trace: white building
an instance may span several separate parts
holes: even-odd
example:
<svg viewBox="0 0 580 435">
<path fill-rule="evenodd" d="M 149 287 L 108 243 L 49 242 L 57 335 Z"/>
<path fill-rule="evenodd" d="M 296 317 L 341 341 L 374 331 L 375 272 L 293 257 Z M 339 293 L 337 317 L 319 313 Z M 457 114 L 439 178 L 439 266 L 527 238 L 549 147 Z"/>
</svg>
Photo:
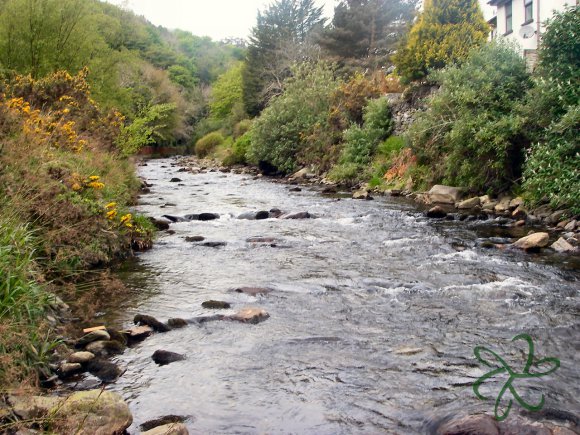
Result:
<svg viewBox="0 0 580 435">
<path fill-rule="evenodd" d="M 487 4 L 496 8 L 495 12 L 495 16 L 488 21 L 492 27 L 491 38 L 503 37 L 515 40 L 522 49 L 522 53 L 531 66 L 535 64 L 536 56 L 536 51 L 540 43 L 542 34 L 545 30 L 545 21 L 553 16 L 554 11 L 564 11 L 567 7 L 578 3 L 578 0 L 489 0 Z"/>
</svg>

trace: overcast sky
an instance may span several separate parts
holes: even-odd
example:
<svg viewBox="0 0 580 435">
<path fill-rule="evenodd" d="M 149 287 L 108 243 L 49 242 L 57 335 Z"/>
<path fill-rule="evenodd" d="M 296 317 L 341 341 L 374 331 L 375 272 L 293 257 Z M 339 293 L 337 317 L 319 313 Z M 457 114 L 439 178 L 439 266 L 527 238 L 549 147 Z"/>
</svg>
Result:
<svg viewBox="0 0 580 435">
<path fill-rule="evenodd" d="M 154 24 L 171 29 L 177 28 L 189 31 L 198 36 L 209 36 L 216 40 L 220 40 L 229 37 L 247 38 L 250 30 L 255 24 L 257 10 L 263 10 L 272 0 L 106 0 L 111 3 L 127 7 L 139 15 L 143 15 Z M 331 17 L 338 0 L 317 0 L 316 4 L 324 6 L 325 16 Z M 479 0 L 482 5 L 486 4 L 487 0 Z"/>
</svg>

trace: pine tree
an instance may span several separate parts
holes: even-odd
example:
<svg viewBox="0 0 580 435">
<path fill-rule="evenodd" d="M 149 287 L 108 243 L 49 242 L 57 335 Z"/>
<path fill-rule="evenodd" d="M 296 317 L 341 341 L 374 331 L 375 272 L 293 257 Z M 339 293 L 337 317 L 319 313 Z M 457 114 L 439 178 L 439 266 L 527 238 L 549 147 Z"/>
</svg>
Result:
<svg viewBox="0 0 580 435">
<path fill-rule="evenodd" d="M 393 58 L 399 74 L 406 81 L 410 81 L 424 78 L 431 69 L 440 69 L 446 65 L 463 60 L 472 49 L 485 43 L 489 28 L 484 19 L 477 0 L 425 0 L 424 9 L 415 25 L 411 29 L 402 47 Z"/>
<path fill-rule="evenodd" d="M 283 80 L 289 76 L 290 67 L 293 62 L 307 60 L 310 56 L 312 34 L 321 29 L 324 23 L 322 16 L 322 7 L 316 7 L 313 0 L 277 0 L 262 13 L 258 12 L 257 23 L 252 32 L 248 49 L 247 62 L 243 78 L 244 82 L 243 93 L 245 110 L 251 115 L 257 115 L 265 106 L 268 99 L 281 92 Z"/>
<path fill-rule="evenodd" d="M 320 37 L 319 42 L 331 59 L 343 65 L 363 67 L 375 69 L 384 65 L 388 62 L 388 58 L 394 51 L 396 43 L 401 36 L 407 23 L 412 19 L 417 1 L 413 0 L 342 0 L 335 8 L 333 21 Z"/>
</svg>

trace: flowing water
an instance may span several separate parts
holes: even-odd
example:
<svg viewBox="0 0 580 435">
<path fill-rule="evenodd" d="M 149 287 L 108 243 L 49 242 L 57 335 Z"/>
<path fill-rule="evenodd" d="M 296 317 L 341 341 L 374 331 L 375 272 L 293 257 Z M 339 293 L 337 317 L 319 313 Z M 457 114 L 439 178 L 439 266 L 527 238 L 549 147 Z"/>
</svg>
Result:
<svg viewBox="0 0 580 435">
<path fill-rule="evenodd" d="M 201 307 L 201 303 L 212 298 L 233 303 L 226 315 L 248 306 L 264 308 L 271 318 L 257 325 L 218 320 L 154 335 L 116 358 L 128 370 L 111 388 L 125 396 L 136 419 L 130 433 L 138 433 L 141 422 L 169 414 L 188 416 L 187 425 L 192 434 L 263 434 L 282 433 L 333 434 L 426 433 L 433 422 L 446 416 L 478 412 L 493 413 L 494 401 L 477 400 L 470 385 L 489 370 L 474 358 L 474 348 L 482 344 L 506 358 L 516 371 L 523 371 L 528 350 L 525 341 L 510 342 L 515 335 L 526 332 L 534 338 L 536 358 L 555 357 L 561 361 L 561 368 L 547 377 L 515 380 L 518 395 L 535 404 L 544 393 L 546 408 L 580 415 L 580 310 L 578 258 L 553 255 L 533 255 L 507 250 L 491 250 L 480 247 L 482 240 L 510 241 L 508 231 L 490 222 L 467 223 L 427 220 L 413 203 L 391 197 L 365 201 L 323 196 L 313 188 L 291 193 L 288 186 L 249 176 L 211 172 L 203 174 L 178 173 L 173 160 L 154 160 L 139 171 L 152 184 L 151 193 L 142 196 L 138 211 L 153 216 L 211 212 L 220 214 L 220 220 L 172 223 L 173 234 L 161 233 L 153 249 L 138 256 L 121 276 L 133 290 L 134 298 L 118 305 L 112 314 L 119 326 L 129 326 L 135 313 L 149 314 L 161 320 L 177 317 L 186 319 L 216 313 Z M 246 211 L 268 210 L 274 207 L 289 211 L 310 211 L 317 219 L 289 220 L 240 220 L 235 217 Z M 188 355 L 186 360 L 159 367 L 150 358 L 158 348 Z M 481 388 L 494 400 L 507 378 L 498 373 Z M 231 290 L 243 286 L 269 287 L 274 291 L 257 298 Z M 215 249 L 186 241 L 184 237 L 198 235 L 228 244 Z M 275 237 L 275 246 L 246 242 L 253 236 Z M 511 413 L 522 413 L 522 408 L 515 402 Z M 168 182 L 177 175 L 183 183 Z M 504 407 L 511 396 L 508 392 L 502 402 Z"/>
</svg>

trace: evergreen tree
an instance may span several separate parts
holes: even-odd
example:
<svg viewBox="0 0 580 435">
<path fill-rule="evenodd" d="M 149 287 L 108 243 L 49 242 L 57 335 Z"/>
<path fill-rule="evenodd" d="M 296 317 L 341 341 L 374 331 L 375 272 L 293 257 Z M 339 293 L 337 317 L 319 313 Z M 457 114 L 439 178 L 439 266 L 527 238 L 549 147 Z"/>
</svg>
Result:
<svg viewBox="0 0 580 435">
<path fill-rule="evenodd" d="M 393 58 L 400 76 L 406 81 L 421 79 L 427 75 L 429 70 L 442 68 L 446 65 L 465 59 L 470 50 L 485 43 L 489 29 L 484 19 L 477 0 L 425 0 L 424 9 L 419 18 L 408 34 L 402 47 Z"/>
<path fill-rule="evenodd" d="M 289 67 L 293 62 L 306 59 L 312 56 L 308 52 L 311 45 L 311 37 L 314 32 L 322 28 L 324 21 L 322 17 L 322 7 L 316 7 L 313 0 L 277 0 L 262 13 L 258 13 L 256 26 L 252 30 L 247 58 L 247 66 L 244 71 L 244 106 L 249 115 L 257 115 L 265 106 L 269 98 L 281 92 L 283 80 L 289 76 Z"/>
<path fill-rule="evenodd" d="M 332 22 L 319 38 L 319 42 L 331 59 L 347 66 L 360 66 L 375 69 L 386 64 L 390 55 L 394 52 L 396 43 L 401 36 L 407 23 L 412 19 L 414 13 L 417 0 L 342 0 L 335 8 Z"/>
</svg>

